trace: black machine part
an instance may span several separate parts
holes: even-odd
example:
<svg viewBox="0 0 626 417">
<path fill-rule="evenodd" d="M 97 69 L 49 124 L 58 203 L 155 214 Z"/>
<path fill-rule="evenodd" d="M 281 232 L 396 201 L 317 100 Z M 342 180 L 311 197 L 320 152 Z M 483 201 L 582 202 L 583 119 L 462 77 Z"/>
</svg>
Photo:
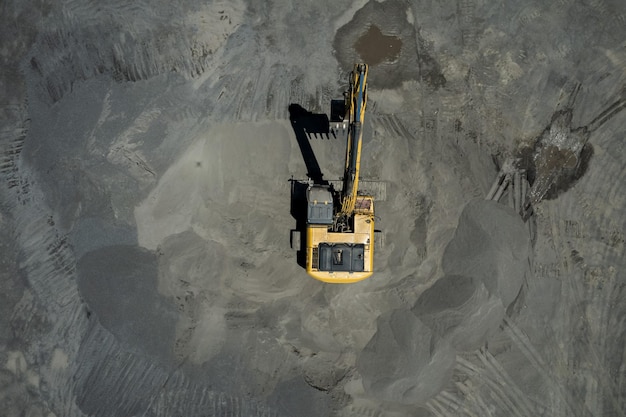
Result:
<svg viewBox="0 0 626 417">
<path fill-rule="evenodd" d="M 323 243 L 319 245 L 319 271 L 339 271 L 360 272 L 364 271 L 364 244 L 331 244 Z"/>
</svg>

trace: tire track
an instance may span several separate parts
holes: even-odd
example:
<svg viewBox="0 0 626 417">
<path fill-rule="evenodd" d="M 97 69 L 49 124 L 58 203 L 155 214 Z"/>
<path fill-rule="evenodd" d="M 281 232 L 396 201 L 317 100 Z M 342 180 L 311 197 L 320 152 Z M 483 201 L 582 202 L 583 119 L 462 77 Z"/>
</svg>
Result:
<svg viewBox="0 0 626 417">
<path fill-rule="evenodd" d="M 577 409 L 585 410 L 584 404 L 577 400 L 573 399 L 567 392 L 561 381 L 555 380 L 549 372 L 549 367 L 537 350 L 534 347 L 526 335 L 506 316 L 503 323 L 503 329 L 506 333 L 547 383 L 547 385 L 551 391 L 556 387 L 556 392 L 553 392 L 553 396 L 558 400 L 564 401 L 567 411 L 566 415 L 570 416 L 579 415 L 573 411 Z M 589 415 L 588 410 L 584 415 Z M 572 407 L 574 403 L 576 407 Z"/>
<path fill-rule="evenodd" d="M 476 352 L 476 356 L 480 359 L 488 371 L 490 371 L 497 383 L 508 388 L 506 392 L 511 396 L 511 401 L 517 404 L 517 405 L 524 415 L 529 416 L 537 415 L 537 410 L 530 402 L 527 396 L 517 385 L 511 378 L 498 361 L 489 351 L 483 348 Z"/>
<path fill-rule="evenodd" d="M 256 55 L 253 51 L 255 45 L 242 44 L 239 48 L 242 52 L 231 52 L 223 58 L 228 63 L 218 69 L 219 73 L 217 82 L 209 88 L 209 94 L 218 98 L 215 102 L 216 107 L 209 110 L 213 117 L 219 118 L 220 122 L 229 121 L 255 121 L 261 119 L 284 119 L 287 115 L 287 109 L 290 103 L 298 104 L 310 111 L 317 111 L 316 90 L 307 89 L 301 76 L 294 78 L 290 77 L 289 70 L 286 66 L 276 64 L 268 57 Z M 248 66 L 256 68 L 255 72 L 244 71 L 237 63 L 242 60 L 247 61 L 254 60 Z"/>
<path fill-rule="evenodd" d="M 461 29 L 461 44 L 467 49 L 476 47 L 478 43 L 478 34 L 479 30 L 478 22 L 475 16 L 476 5 L 474 0 L 458 0 L 457 6 L 459 25 Z"/>
<path fill-rule="evenodd" d="M 427 403 L 427 407 L 430 412 L 436 417 L 446 417 L 447 410 L 446 412 L 445 408 L 439 402 L 436 398 L 431 398 Z"/>
<path fill-rule="evenodd" d="M 459 384 L 464 385 L 457 381 L 454 387 L 450 387 L 441 391 L 435 396 L 429 399 L 426 403 L 426 405 L 434 414 L 442 416 L 453 416 L 464 415 L 473 416 L 486 415 L 476 413 L 475 407 L 470 407 L 468 403 L 475 405 L 474 397 L 476 393 L 471 391 L 466 385 L 461 390 L 458 385 Z M 457 387 L 456 391 L 452 388 Z M 466 377 L 465 373 L 462 377 Z"/>
<path fill-rule="evenodd" d="M 447 409 L 456 414 L 462 411 L 464 414 L 473 415 L 473 413 L 468 413 L 466 409 L 464 409 L 464 404 L 463 400 L 456 395 L 448 391 L 445 390 L 440 393 L 440 395 L 438 399 L 442 404 L 446 406 Z"/>
<path fill-rule="evenodd" d="M 565 304 L 574 308 L 574 313 L 569 315 L 581 321 L 575 321 L 570 327 L 576 335 L 580 337 L 588 353 L 583 360 L 591 363 L 591 369 L 584 368 L 583 374 L 587 379 L 585 385 L 587 396 L 584 400 L 584 407 L 591 415 L 602 415 L 604 411 L 602 401 L 598 398 L 608 399 L 616 413 L 621 416 L 626 415 L 623 409 L 619 408 L 620 393 L 615 391 L 614 385 L 609 371 L 605 365 L 604 354 L 606 347 L 606 339 L 601 336 L 608 331 L 608 317 L 605 311 L 610 302 L 605 298 L 614 292 L 605 290 L 599 292 L 594 285 L 590 285 L 585 288 L 580 280 L 574 279 L 578 276 L 572 268 L 572 263 L 567 257 L 563 257 L 561 261 L 564 272 L 564 283 L 562 293 L 563 300 L 569 300 Z M 552 203 L 548 207 L 554 245 L 558 248 L 567 248 L 565 244 L 561 242 L 560 223 L 555 221 L 556 209 Z M 568 360 L 567 364 L 576 364 L 575 369 L 581 368 L 581 361 L 573 350 L 573 344 L 568 343 L 569 355 L 574 360 Z M 611 264 L 610 260 L 615 258 L 611 251 L 603 253 L 602 258 L 605 263 Z M 599 321 L 593 325 L 590 321 L 590 315 L 598 315 Z M 588 277 L 593 271 L 588 268 L 583 274 Z M 595 338 L 592 329 L 599 330 L 600 334 Z M 602 171 L 607 173 L 611 171 L 609 167 L 605 166 Z M 610 216 L 604 215 L 598 216 L 603 220 Z M 605 285 L 611 285 L 611 278 L 607 283 L 604 276 Z M 594 408 L 588 409 L 588 401 Z M 607 182 L 599 182 L 599 184 L 607 184 Z M 600 274 L 604 275 L 603 267 Z"/>
<path fill-rule="evenodd" d="M 404 138 L 412 141 L 415 137 L 415 134 L 413 134 L 405 127 L 403 123 L 396 115 L 390 114 L 379 114 L 371 117 L 372 126 L 374 130 L 379 129 L 383 130 L 382 135 L 386 138 Z"/>
<path fill-rule="evenodd" d="M 0 177 L 4 186 L 0 190 L 4 202 L 13 219 L 15 239 L 21 253 L 20 266 L 32 290 L 32 296 L 23 298 L 13 311 L 11 322 L 14 329 L 27 343 L 23 349 L 29 363 L 35 363 L 40 380 L 41 394 L 51 409 L 69 416 L 82 416 L 73 401 L 68 367 L 50 366 L 51 354 L 42 354 L 42 352 L 56 352 L 59 348 L 70 358 L 77 347 L 69 345 L 68 340 L 85 328 L 85 315 L 74 280 L 73 255 L 66 239 L 57 230 L 52 216 L 42 201 L 42 192 L 35 186 L 31 186 L 31 178 L 21 159 L 21 150 L 28 133 L 28 122 L 26 116 L 26 107 L 14 108 L 12 122 L 18 129 L 1 132 L 0 152 L 4 157 Z M 58 380 L 64 381 L 57 385 Z"/>
<path fill-rule="evenodd" d="M 199 16 L 187 16 L 175 8 L 170 6 L 172 19 L 161 19 L 157 16 L 147 16 L 140 6 L 121 3 L 115 6 L 87 7 L 74 2 L 61 9 L 66 16 L 62 22 L 50 25 L 48 30 L 39 34 L 37 42 L 30 52 L 29 65 L 24 65 L 25 73 L 36 81 L 38 91 L 47 91 L 48 98 L 53 102 L 58 101 L 71 91 L 74 83 L 107 73 L 120 82 L 130 82 L 148 79 L 158 75 L 172 72 L 180 74 L 188 79 L 196 79 L 214 67 L 213 56 L 226 42 L 230 35 L 238 29 L 243 11 L 235 5 L 212 4 L 199 12 Z M 221 14 L 216 11 L 220 6 L 224 6 Z M 100 11 L 94 15 L 94 8 Z M 204 30 L 210 25 L 211 31 Z"/>
<path fill-rule="evenodd" d="M 502 389 L 503 386 L 507 386 L 500 381 L 495 380 L 490 376 L 485 368 L 481 368 L 459 355 L 457 355 L 457 368 L 461 371 L 483 382 L 489 389 L 488 393 L 491 399 L 498 405 L 501 410 L 508 410 L 513 415 L 520 417 L 528 416 L 521 412 L 520 408 L 509 396 L 507 392 Z M 480 391 L 477 395 L 481 395 Z"/>
<path fill-rule="evenodd" d="M 126 167 L 132 176 L 140 183 L 149 184 L 156 180 L 157 174 L 154 169 L 146 162 L 146 158 L 138 148 L 144 144 L 142 136 L 149 130 L 155 120 L 161 117 L 162 112 L 158 109 L 151 109 L 142 112 L 126 130 L 111 144 L 110 149 L 106 157 L 111 164 Z"/>
<path fill-rule="evenodd" d="M 17 174 L 18 170 L 18 162 L 23 148 L 24 142 L 29 130 L 31 120 L 27 118 L 25 108 L 21 106 L 5 106 L 0 111 L 2 115 L 5 116 L 8 127 L 4 128 L 0 131 L 0 179 L 1 177 L 9 190 L 19 186 L 21 181 Z"/>
<path fill-rule="evenodd" d="M 455 385 L 464 395 L 466 400 L 466 409 L 468 399 L 474 407 L 478 416 L 485 417 L 493 417 L 491 410 L 485 403 L 482 398 L 482 396 L 477 394 L 476 390 L 473 386 L 472 380 L 471 379 L 464 382 L 456 382 Z"/>
</svg>

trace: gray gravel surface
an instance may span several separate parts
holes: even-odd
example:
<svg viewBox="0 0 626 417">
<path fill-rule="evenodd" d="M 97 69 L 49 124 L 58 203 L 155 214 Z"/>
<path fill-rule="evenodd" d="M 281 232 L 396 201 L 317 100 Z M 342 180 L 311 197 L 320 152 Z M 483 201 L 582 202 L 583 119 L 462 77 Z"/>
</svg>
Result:
<svg viewBox="0 0 626 417">
<path fill-rule="evenodd" d="M 0 416 L 476 416 L 622 416 L 626 414 L 625 303 L 626 157 L 624 146 L 626 63 L 626 8 L 620 0 L 575 1 L 306 1 L 147 1 L 65 2 L 4 1 L 0 7 L 0 303 Z M 376 273 L 368 280 L 349 286 L 325 285 L 308 277 L 289 248 L 289 232 L 297 223 L 290 213 L 290 178 L 304 178 L 307 170 L 288 115 L 291 103 L 317 114 L 328 112 L 330 99 L 340 97 L 359 51 L 372 60 L 362 159 L 363 178 L 386 182 L 386 199 L 375 206 L 386 245 L 376 253 Z M 483 201 L 505 159 L 518 158 L 530 181 L 534 213 L 526 223 L 503 202 Z M 343 139 L 311 137 L 310 145 L 326 180 L 342 176 L 345 147 Z"/>
</svg>

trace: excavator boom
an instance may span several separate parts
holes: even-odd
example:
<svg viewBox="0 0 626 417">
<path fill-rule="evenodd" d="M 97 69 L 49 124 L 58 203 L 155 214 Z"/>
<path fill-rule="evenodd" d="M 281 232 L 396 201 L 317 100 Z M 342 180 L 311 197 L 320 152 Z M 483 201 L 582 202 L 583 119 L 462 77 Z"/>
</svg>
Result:
<svg viewBox="0 0 626 417">
<path fill-rule="evenodd" d="M 347 216 L 354 212 L 358 190 L 362 139 L 362 130 L 367 102 L 367 80 L 368 66 L 365 64 L 357 64 L 351 76 L 350 89 L 347 94 L 346 99 L 346 111 L 349 122 L 349 126 L 344 177 L 344 183 L 341 200 L 342 204 L 341 215 Z"/>
</svg>

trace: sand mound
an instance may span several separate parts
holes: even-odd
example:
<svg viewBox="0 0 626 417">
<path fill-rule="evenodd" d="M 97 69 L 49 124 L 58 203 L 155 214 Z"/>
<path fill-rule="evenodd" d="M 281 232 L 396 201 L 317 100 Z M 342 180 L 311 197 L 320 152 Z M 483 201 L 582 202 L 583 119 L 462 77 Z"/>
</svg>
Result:
<svg viewBox="0 0 626 417">
<path fill-rule="evenodd" d="M 380 317 L 376 333 L 359 357 L 357 366 L 363 377 L 364 388 L 372 394 L 377 393 L 383 400 L 411 404 L 422 403 L 435 394 L 443 387 L 454 366 L 455 352 L 478 349 L 498 327 L 504 317 L 506 308 L 515 300 L 529 268 L 530 241 L 523 222 L 516 213 L 506 207 L 490 201 L 474 200 L 465 207 L 453 238 L 446 247 L 442 261 L 442 269 L 446 274 L 420 296 L 412 310 L 398 309 Z"/>
<path fill-rule="evenodd" d="M 157 291 L 157 264 L 155 255 L 143 249 L 133 246 L 120 245 L 113 246 L 87 253 L 79 261 L 77 266 L 79 291 L 87 303 L 88 309 L 94 312 L 100 323 L 130 349 L 169 361 L 174 340 L 174 329 L 177 317 L 173 304 L 164 299 Z"/>
<path fill-rule="evenodd" d="M 499 296 L 504 306 L 510 305 L 518 294 L 525 276 L 528 272 L 528 262 L 531 246 L 525 224 L 514 211 L 505 206 L 490 201 L 474 200 L 467 205 L 461 215 L 455 235 L 443 254 L 442 263 L 443 270 L 446 275 L 458 275 L 476 278 L 483 282 L 491 294 Z"/>
<path fill-rule="evenodd" d="M 431 330 L 410 311 L 401 308 L 382 315 L 378 321 L 378 330 L 359 357 L 356 365 L 363 377 L 363 384 L 366 391 L 384 400 L 404 404 L 411 404 L 424 401 L 439 391 L 447 379 L 454 363 L 454 351 L 443 344 L 433 351 L 432 346 L 434 341 Z"/>
</svg>

